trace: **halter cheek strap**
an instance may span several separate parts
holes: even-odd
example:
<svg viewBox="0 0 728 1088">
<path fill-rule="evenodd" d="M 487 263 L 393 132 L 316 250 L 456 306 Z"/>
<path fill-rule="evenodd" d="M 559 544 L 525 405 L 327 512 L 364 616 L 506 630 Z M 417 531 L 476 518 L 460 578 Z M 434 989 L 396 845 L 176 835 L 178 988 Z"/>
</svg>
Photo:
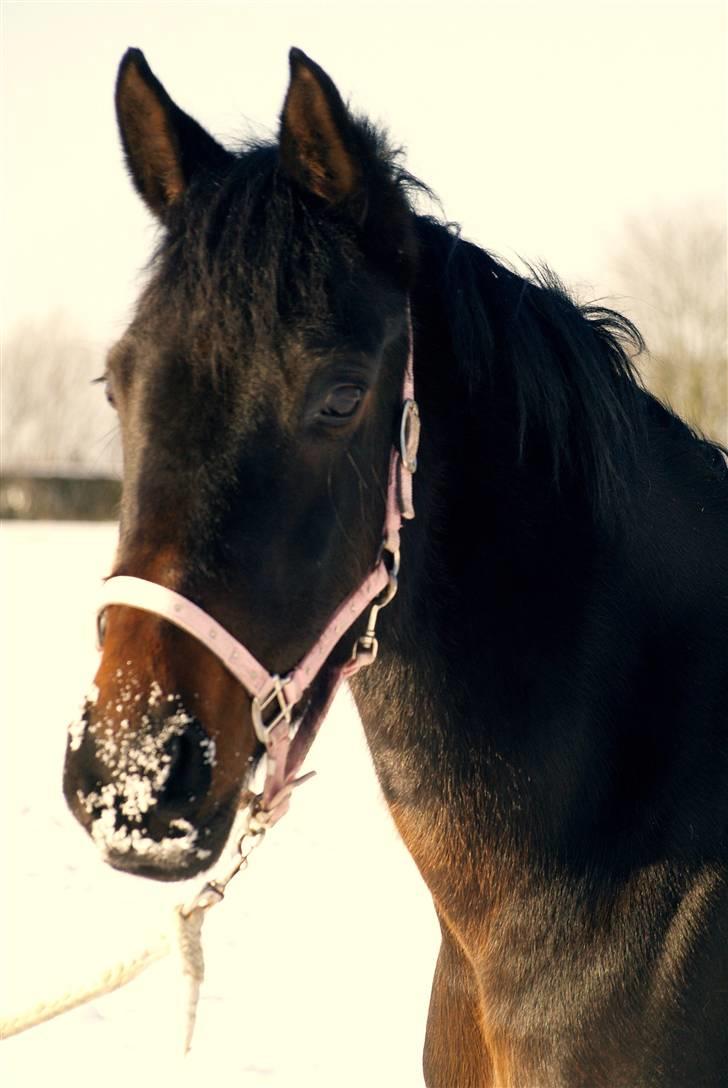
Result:
<svg viewBox="0 0 728 1088">
<path fill-rule="evenodd" d="M 269 673 L 251 652 L 210 615 L 182 595 L 162 585 L 132 576 L 113 576 L 105 582 L 99 603 L 99 618 L 110 605 L 126 605 L 161 616 L 194 637 L 215 655 L 251 696 L 251 710 L 255 733 L 266 748 L 266 775 L 264 789 L 257 808 L 256 822 L 261 828 L 273 826 L 287 811 L 293 789 L 311 776 L 295 778 L 339 687 L 361 668 L 372 663 L 377 653 L 376 624 L 379 610 L 391 601 L 397 589 L 401 521 L 413 518 L 412 478 L 416 469 L 420 427 L 418 409 L 414 397 L 412 330 L 408 314 L 409 349 L 403 384 L 399 443 L 391 451 L 382 547 L 376 565 L 359 586 L 339 605 L 320 637 L 290 673 L 283 677 Z M 356 641 L 349 661 L 329 671 L 323 697 L 295 719 L 294 710 L 340 640 L 369 606 L 370 610 L 365 634 Z"/>
</svg>

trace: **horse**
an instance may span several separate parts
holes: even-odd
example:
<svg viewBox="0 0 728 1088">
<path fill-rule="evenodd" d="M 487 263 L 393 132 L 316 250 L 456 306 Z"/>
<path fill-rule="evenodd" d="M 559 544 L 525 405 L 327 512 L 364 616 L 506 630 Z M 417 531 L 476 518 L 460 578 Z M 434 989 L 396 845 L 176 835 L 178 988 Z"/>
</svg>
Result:
<svg viewBox="0 0 728 1088">
<path fill-rule="evenodd" d="M 301 761 L 337 684 L 350 679 L 384 799 L 432 897 L 443 935 L 432 987 L 423 1060 L 428 1088 L 719 1088 L 728 1073 L 728 475 L 722 452 L 646 391 L 635 370 L 642 339 L 630 320 L 603 306 L 578 304 L 547 267 L 516 272 L 417 204 L 427 187 L 409 174 L 385 134 L 346 105 L 328 74 L 295 48 L 277 139 L 229 151 L 172 100 L 137 48 L 128 50 L 119 67 L 115 107 L 131 182 L 161 226 L 160 239 L 129 328 L 108 355 L 104 381 L 123 436 L 123 480 L 118 549 L 99 620 L 100 664 L 80 722 L 69 731 L 63 790 L 72 812 L 116 869 L 158 880 L 181 880 L 208 869 L 219 856 L 256 767 L 266 761 L 266 791 L 257 816 L 270 824 L 286 809 Z"/>
</svg>

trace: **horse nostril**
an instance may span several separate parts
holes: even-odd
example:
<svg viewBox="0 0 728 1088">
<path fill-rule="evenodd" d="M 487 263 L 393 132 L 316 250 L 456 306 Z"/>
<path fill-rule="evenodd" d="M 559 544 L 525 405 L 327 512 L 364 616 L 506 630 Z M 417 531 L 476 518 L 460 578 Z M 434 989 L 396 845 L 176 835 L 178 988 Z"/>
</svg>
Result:
<svg viewBox="0 0 728 1088">
<path fill-rule="evenodd" d="M 165 743 L 164 752 L 169 760 L 167 777 L 157 799 L 157 808 L 166 814 L 183 815 L 197 804 L 209 791 L 212 781 L 212 770 L 210 754 L 210 740 L 199 722 L 193 720 L 182 732 L 172 737 Z"/>
</svg>

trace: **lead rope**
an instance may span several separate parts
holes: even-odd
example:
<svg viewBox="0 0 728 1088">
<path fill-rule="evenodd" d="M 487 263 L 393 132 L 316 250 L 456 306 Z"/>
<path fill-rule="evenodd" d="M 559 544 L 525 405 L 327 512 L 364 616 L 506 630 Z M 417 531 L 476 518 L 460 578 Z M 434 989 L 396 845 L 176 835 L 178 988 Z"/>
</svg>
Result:
<svg viewBox="0 0 728 1088">
<path fill-rule="evenodd" d="M 150 966 L 168 954 L 170 947 L 169 937 L 165 934 L 153 945 L 145 949 L 135 957 L 106 969 L 91 982 L 68 991 L 49 1001 L 39 1003 L 18 1014 L 5 1016 L 0 1021 L 0 1039 L 6 1039 L 18 1034 L 125 986 Z"/>
<path fill-rule="evenodd" d="M 241 871 L 247 868 L 249 856 L 262 842 L 267 829 L 258 822 L 257 816 L 260 806 L 260 798 L 256 796 L 250 800 L 245 828 L 239 840 L 237 849 L 238 857 L 223 878 L 213 879 L 205 883 L 188 906 L 178 906 L 175 911 L 177 943 L 181 958 L 182 970 L 187 979 L 187 997 L 184 1042 L 184 1054 L 189 1053 L 192 1043 L 201 986 L 204 979 L 204 958 L 201 937 L 202 927 L 207 911 L 222 901 L 231 880 Z"/>
<path fill-rule="evenodd" d="M 0 1039 L 6 1039 L 124 987 L 165 956 L 176 946 L 180 956 L 182 972 L 187 981 L 184 1032 L 184 1054 L 189 1053 L 192 1044 L 201 985 L 204 979 L 204 960 L 201 937 L 204 919 L 209 909 L 221 902 L 233 877 L 246 868 L 251 853 L 263 841 L 265 830 L 256 819 L 261 798 L 249 797 L 248 815 L 237 848 L 237 858 L 222 878 L 209 880 L 188 905 L 179 905 L 174 908 L 171 930 L 160 935 L 156 941 L 133 957 L 106 969 L 90 982 L 67 991 L 48 1001 L 40 1002 L 20 1013 L 0 1018 Z"/>
</svg>

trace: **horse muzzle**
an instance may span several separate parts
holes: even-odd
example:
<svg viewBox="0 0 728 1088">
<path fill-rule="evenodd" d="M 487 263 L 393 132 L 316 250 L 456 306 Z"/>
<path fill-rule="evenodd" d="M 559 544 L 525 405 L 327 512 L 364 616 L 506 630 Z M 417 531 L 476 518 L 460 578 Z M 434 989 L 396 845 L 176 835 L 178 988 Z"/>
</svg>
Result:
<svg viewBox="0 0 728 1088">
<path fill-rule="evenodd" d="M 236 797 L 225 803 L 211 803 L 210 798 L 216 747 L 200 722 L 177 707 L 167 715 L 144 713 L 136 726 L 125 719 L 111 723 L 88 702 L 81 720 L 70 729 L 64 772 L 64 794 L 70 809 L 101 850 L 105 860 L 115 868 L 161 880 L 184 880 L 208 868 L 219 856 L 235 816 Z"/>
</svg>

